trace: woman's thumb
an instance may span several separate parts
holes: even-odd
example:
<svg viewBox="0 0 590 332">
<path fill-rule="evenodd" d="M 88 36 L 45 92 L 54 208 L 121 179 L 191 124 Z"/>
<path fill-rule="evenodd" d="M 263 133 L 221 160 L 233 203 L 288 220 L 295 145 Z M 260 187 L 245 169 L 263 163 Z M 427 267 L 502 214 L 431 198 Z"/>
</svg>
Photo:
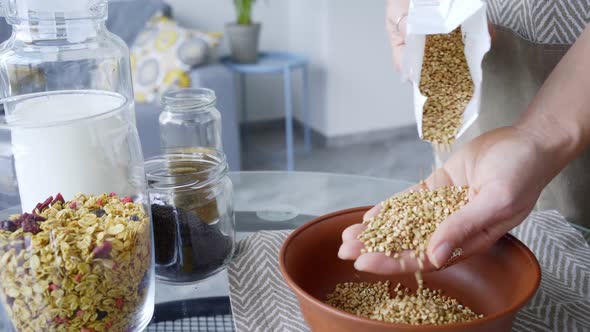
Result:
<svg viewBox="0 0 590 332">
<path fill-rule="evenodd" d="M 438 268 L 444 265 L 451 256 L 454 250 L 461 247 L 480 232 L 489 226 L 501 221 L 506 216 L 506 208 L 511 205 L 510 198 L 511 195 L 501 195 L 495 190 L 483 190 L 478 193 L 473 195 L 469 203 L 459 210 L 454 213 L 439 225 L 437 229 L 430 239 L 427 253 L 430 261 Z"/>
</svg>

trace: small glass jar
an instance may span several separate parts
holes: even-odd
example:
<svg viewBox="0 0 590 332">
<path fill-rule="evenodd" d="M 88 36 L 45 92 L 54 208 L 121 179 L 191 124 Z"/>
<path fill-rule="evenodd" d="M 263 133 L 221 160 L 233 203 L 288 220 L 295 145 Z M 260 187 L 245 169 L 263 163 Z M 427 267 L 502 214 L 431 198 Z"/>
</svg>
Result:
<svg viewBox="0 0 590 332">
<path fill-rule="evenodd" d="M 222 152 L 221 127 L 221 114 L 216 108 L 216 96 L 213 90 L 202 88 L 195 88 L 193 89 L 180 89 L 167 92 L 162 98 L 162 102 L 164 109 L 159 118 L 161 138 L 161 145 L 165 153 L 192 152 L 193 148 L 205 147 L 216 149 Z"/>
<path fill-rule="evenodd" d="M 174 284 L 198 282 L 211 276 L 223 269 L 232 257 L 235 243 L 235 226 L 233 204 L 233 186 L 227 174 L 228 168 L 224 154 L 218 150 L 207 148 L 200 148 L 200 152 L 167 154 L 146 160 L 145 166 L 147 175 L 154 229 L 156 268 L 156 276 L 161 281 Z"/>
</svg>

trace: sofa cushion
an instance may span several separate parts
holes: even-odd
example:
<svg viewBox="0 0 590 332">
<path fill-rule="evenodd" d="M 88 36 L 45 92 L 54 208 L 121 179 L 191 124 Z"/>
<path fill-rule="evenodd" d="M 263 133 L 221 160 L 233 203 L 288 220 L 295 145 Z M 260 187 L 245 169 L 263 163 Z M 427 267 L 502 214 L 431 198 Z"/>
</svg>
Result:
<svg viewBox="0 0 590 332">
<path fill-rule="evenodd" d="M 112 32 L 120 37 L 130 46 L 142 30 L 149 19 L 158 11 L 164 11 L 166 5 L 160 0 L 120 0 L 109 3 L 109 16 L 107 22 L 107 28 Z"/>
<path fill-rule="evenodd" d="M 131 61 L 135 95 L 136 101 L 140 103 L 159 101 L 162 95 L 173 88 L 186 88 L 191 86 L 191 80 L 189 74 L 191 68 L 207 63 L 209 58 L 219 43 L 221 34 L 211 33 L 203 33 L 199 31 L 180 27 L 174 20 L 159 13 L 149 20 L 144 29 L 136 39 L 131 48 Z"/>
</svg>

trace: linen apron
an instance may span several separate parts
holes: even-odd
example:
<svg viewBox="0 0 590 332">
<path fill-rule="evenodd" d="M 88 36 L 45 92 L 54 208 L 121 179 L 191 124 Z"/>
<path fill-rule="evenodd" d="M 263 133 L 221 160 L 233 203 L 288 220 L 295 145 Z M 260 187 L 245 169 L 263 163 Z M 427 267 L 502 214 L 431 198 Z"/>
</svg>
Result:
<svg viewBox="0 0 590 332">
<path fill-rule="evenodd" d="M 468 141 L 487 131 L 514 123 L 522 114 L 550 73 L 590 21 L 590 0 L 488 0 L 488 18 L 494 26 L 496 35 L 491 50 L 486 56 L 483 63 L 484 78 L 483 83 L 482 108 L 478 119 L 466 133 L 458 139 L 452 150 L 455 150 Z M 590 228 L 590 150 L 586 150 L 583 154 L 563 170 L 544 190 L 535 208 L 541 210 L 554 209 L 560 211 L 569 221 Z M 437 153 L 437 166 L 449 157 L 449 153 Z"/>
</svg>

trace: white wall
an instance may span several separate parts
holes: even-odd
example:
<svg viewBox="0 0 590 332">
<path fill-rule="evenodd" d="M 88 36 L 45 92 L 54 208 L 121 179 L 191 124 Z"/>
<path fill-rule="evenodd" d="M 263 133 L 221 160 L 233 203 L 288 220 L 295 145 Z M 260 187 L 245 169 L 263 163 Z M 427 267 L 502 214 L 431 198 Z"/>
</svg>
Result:
<svg viewBox="0 0 590 332">
<path fill-rule="evenodd" d="M 263 23 L 261 46 L 263 50 L 287 50 L 303 53 L 310 57 L 312 122 L 314 128 L 329 137 L 353 134 L 402 126 L 414 123 L 411 104 L 410 86 L 401 82 L 391 63 L 390 51 L 384 25 L 385 0 L 269 0 L 257 2 L 255 9 L 254 19 Z M 170 0 L 176 17 L 183 24 L 201 29 L 222 31 L 225 23 L 235 18 L 231 0 Z M 248 79 L 248 111 L 249 119 L 257 120 L 273 118 L 282 116 L 282 92 L 280 78 L 275 77 Z"/>
</svg>

